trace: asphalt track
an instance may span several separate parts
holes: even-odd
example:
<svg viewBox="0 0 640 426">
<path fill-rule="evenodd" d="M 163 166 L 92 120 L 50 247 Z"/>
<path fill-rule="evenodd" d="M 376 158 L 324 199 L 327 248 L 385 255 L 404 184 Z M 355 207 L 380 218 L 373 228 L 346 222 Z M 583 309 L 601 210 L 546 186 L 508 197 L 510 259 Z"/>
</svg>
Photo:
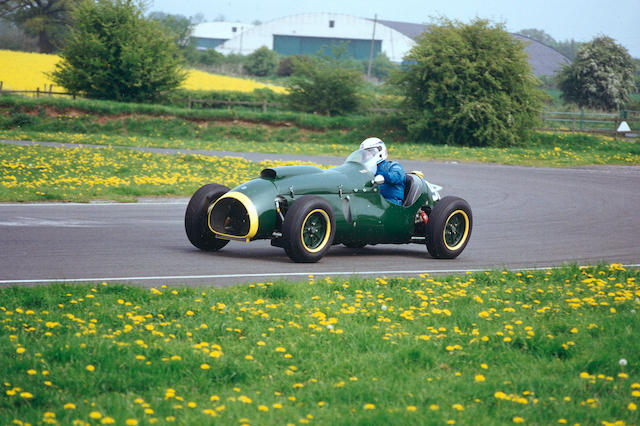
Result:
<svg viewBox="0 0 640 426">
<path fill-rule="evenodd" d="M 279 278 L 304 279 L 309 275 L 396 275 L 505 268 L 512 269 L 540 268 L 568 263 L 591 264 L 602 262 L 635 265 L 640 264 L 640 167 L 588 167 L 560 169 L 474 164 L 401 161 L 407 170 L 423 170 L 427 180 L 443 186 L 442 195 L 456 195 L 466 199 L 473 209 L 474 227 L 470 242 L 461 256 L 454 260 L 433 260 L 422 245 L 377 245 L 355 250 L 336 245 L 317 264 L 296 264 L 291 262 L 282 249 L 270 246 L 268 240 L 248 243 L 232 242 L 218 253 L 201 252 L 190 245 L 184 233 L 184 214 L 188 199 L 152 200 L 129 204 L 107 203 L 75 204 L 0 204 L 0 286 L 59 282 L 102 281 L 132 283 L 146 286 L 169 285 L 211 285 L 220 286 L 252 281 L 274 280 Z M 342 159 L 331 157 L 302 157 L 282 155 L 232 153 L 253 160 L 294 158 L 326 164 L 338 164 Z M 231 154 L 211 152 L 207 154 Z"/>
</svg>

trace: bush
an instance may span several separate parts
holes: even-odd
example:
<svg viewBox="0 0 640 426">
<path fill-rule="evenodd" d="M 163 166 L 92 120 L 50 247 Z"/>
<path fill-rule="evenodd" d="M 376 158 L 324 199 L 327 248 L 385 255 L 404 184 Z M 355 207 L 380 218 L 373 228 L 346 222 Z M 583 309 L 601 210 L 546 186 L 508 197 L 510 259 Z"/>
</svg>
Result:
<svg viewBox="0 0 640 426">
<path fill-rule="evenodd" d="M 318 55 L 310 58 L 294 59 L 294 72 L 287 83 L 289 94 L 288 98 L 290 106 L 295 110 L 306 112 L 318 113 L 326 115 L 342 115 L 360 110 L 364 103 L 364 80 L 361 72 L 350 67 L 341 61 L 341 55 L 333 51 L 331 55 Z"/>
<path fill-rule="evenodd" d="M 185 78 L 178 59 L 179 53 L 174 42 L 158 23 L 143 17 L 141 5 L 137 0 L 99 0 L 80 3 L 73 12 L 74 22 L 61 55 L 62 59 L 51 76 L 56 83 L 74 94 L 81 94 L 89 98 L 129 101 L 153 100 L 163 92 L 177 88 Z"/>
<path fill-rule="evenodd" d="M 404 105 L 405 121 L 413 139 L 458 145 L 479 146 L 509 146 L 524 140 L 537 121 L 541 106 L 538 82 L 532 74 L 523 45 L 508 34 L 501 25 L 490 26 L 488 21 L 477 19 L 468 25 L 445 20 L 438 25 L 433 25 L 421 37 L 405 59 L 407 64 L 393 79 L 407 100 Z"/>
<path fill-rule="evenodd" d="M 636 66 L 633 60 L 625 48 L 617 44 L 610 37 L 602 36 L 584 45 L 580 48 L 574 61 L 569 65 L 564 67 L 558 75 L 558 85 L 562 93 L 562 98 L 565 102 L 574 103 L 581 107 L 612 111 L 618 110 L 631 100 L 631 95 L 635 90 Z"/>
<path fill-rule="evenodd" d="M 247 56 L 246 62 L 244 67 L 248 74 L 256 76 L 262 76 L 262 77 L 274 74 L 278 66 L 279 62 L 277 53 L 269 49 L 265 45 Z"/>
</svg>

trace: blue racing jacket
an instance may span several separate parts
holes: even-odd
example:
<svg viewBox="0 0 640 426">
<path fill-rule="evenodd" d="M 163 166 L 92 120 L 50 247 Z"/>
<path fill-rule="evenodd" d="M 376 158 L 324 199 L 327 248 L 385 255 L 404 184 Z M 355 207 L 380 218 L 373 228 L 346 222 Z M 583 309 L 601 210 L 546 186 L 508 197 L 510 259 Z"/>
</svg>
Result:
<svg viewBox="0 0 640 426">
<path fill-rule="evenodd" d="M 403 167 L 399 163 L 385 160 L 378 164 L 377 169 L 377 174 L 382 175 L 385 180 L 384 184 L 380 185 L 380 192 L 383 197 L 389 201 L 399 205 L 402 205 L 404 198 L 405 180 L 406 176 Z"/>
</svg>

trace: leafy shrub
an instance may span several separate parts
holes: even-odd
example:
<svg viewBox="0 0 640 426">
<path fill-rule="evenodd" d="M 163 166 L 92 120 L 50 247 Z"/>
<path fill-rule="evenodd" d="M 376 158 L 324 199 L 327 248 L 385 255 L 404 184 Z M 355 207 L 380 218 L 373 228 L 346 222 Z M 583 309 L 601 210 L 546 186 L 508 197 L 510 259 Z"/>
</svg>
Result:
<svg viewBox="0 0 640 426">
<path fill-rule="evenodd" d="M 265 45 L 247 56 L 246 62 L 244 66 L 245 70 L 251 75 L 258 76 L 265 76 L 272 75 L 278 67 L 279 61 L 277 53 L 269 49 Z"/>
<path fill-rule="evenodd" d="M 565 102 L 574 103 L 581 107 L 612 111 L 618 110 L 631 100 L 631 95 L 635 90 L 636 66 L 632 58 L 624 47 L 615 43 L 613 39 L 605 36 L 600 36 L 580 48 L 574 61 L 569 65 L 564 67 L 558 75 L 558 85 L 562 92 L 562 97 Z"/>
<path fill-rule="evenodd" d="M 145 18 L 142 11 L 142 3 L 137 0 L 98 0 L 80 3 L 73 11 L 74 25 L 70 30 L 66 45 L 61 53 L 62 59 L 51 76 L 55 82 L 75 94 L 81 94 L 90 98 L 124 101 L 136 101 L 151 100 L 158 97 L 162 92 L 172 90 L 178 87 L 186 76 L 180 67 L 177 48 L 170 35 L 163 30 L 158 22 Z"/>
<path fill-rule="evenodd" d="M 468 25 L 445 20 L 433 26 L 421 36 L 406 58 L 407 65 L 393 78 L 406 98 L 404 106 L 405 122 L 412 137 L 417 140 L 425 140 L 437 143 L 474 146 L 509 146 L 524 140 L 536 122 L 541 107 L 540 94 L 536 80 L 531 71 L 523 45 L 508 34 L 501 25 L 491 26 L 488 21 L 477 19 Z"/>
<path fill-rule="evenodd" d="M 363 75 L 357 70 L 345 65 L 339 54 L 333 51 L 331 55 L 319 55 L 306 59 L 294 59 L 294 71 L 287 84 L 289 92 L 289 104 L 294 110 L 331 115 L 341 115 L 357 111 L 362 108 L 364 101 L 364 82 Z"/>
</svg>

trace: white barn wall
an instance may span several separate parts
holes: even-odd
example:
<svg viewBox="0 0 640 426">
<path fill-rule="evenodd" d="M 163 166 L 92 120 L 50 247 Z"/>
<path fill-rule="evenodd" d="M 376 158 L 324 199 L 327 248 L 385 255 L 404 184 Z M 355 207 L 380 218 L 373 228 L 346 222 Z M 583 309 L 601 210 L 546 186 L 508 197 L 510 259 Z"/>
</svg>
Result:
<svg viewBox="0 0 640 426">
<path fill-rule="evenodd" d="M 279 35 L 355 39 L 370 40 L 373 32 L 374 23 L 372 19 L 361 18 L 342 14 L 326 13 L 314 13 L 294 15 L 273 20 L 246 30 L 217 47 L 216 50 L 224 54 L 235 53 L 246 55 L 263 46 L 273 49 L 273 35 Z M 381 40 L 381 51 L 385 53 L 391 61 L 400 63 L 414 44 L 413 40 L 405 35 L 378 22 L 375 27 L 375 40 Z M 330 28 L 329 21 L 334 21 L 334 27 Z"/>
</svg>

